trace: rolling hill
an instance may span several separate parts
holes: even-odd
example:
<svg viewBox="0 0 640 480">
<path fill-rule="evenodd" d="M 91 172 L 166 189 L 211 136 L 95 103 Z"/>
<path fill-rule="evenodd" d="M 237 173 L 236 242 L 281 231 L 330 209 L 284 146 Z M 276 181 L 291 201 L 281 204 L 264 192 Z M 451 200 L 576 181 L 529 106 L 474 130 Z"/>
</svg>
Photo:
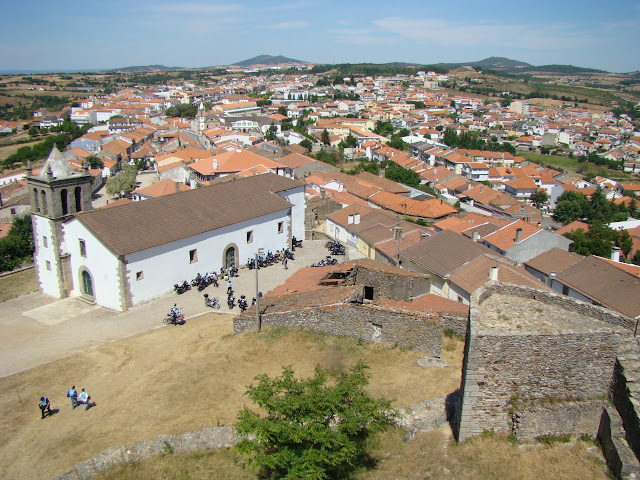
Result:
<svg viewBox="0 0 640 480">
<path fill-rule="evenodd" d="M 238 66 L 268 65 L 290 64 L 293 63 L 304 64 L 308 62 L 306 62 L 285 57 L 281 55 L 276 56 L 266 55 L 260 55 L 249 59 L 232 64 Z"/>
</svg>

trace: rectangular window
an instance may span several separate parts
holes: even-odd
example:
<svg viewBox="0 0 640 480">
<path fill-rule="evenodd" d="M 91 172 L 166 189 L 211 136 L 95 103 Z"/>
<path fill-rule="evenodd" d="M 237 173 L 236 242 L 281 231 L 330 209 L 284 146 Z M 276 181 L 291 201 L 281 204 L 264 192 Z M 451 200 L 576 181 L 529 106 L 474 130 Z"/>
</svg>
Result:
<svg viewBox="0 0 640 480">
<path fill-rule="evenodd" d="M 189 254 L 190 262 L 191 263 L 196 263 L 198 259 L 197 258 L 197 249 L 192 249 L 194 250 L 190 250 Z"/>
<path fill-rule="evenodd" d="M 84 258 L 86 258 L 86 245 L 84 240 L 79 240 L 80 255 Z"/>
<path fill-rule="evenodd" d="M 42 239 L 43 245 L 46 249 L 48 246 L 48 240 L 46 236 L 43 236 Z"/>
<path fill-rule="evenodd" d="M 50 261 L 46 261 L 46 269 L 49 271 L 51 271 L 51 265 Z"/>
<path fill-rule="evenodd" d="M 284 222 L 278 222 L 278 234 L 282 234 L 284 231 Z"/>
<path fill-rule="evenodd" d="M 143 280 L 144 276 L 143 275 L 143 271 L 140 271 L 136 273 L 136 280 L 138 281 Z"/>
<path fill-rule="evenodd" d="M 253 231 L 248 231 L 246 234 L 246 239 L 247 243 L 252 243 L 253 241 Z"/>
</svg>

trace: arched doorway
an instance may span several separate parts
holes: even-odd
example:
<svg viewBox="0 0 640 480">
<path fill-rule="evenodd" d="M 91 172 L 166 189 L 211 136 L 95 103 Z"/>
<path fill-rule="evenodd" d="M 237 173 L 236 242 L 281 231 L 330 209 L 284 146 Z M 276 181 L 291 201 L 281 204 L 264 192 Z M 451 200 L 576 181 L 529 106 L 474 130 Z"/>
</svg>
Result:
<svg viewBox="0 0 640 480">
<path fill-rule="evenodd" d="M 225 268 L 236 267 L 238 266 L 238 250 L 236 244 L 229 244 L 223 251 L 223 257 L 222 262 Z"/>
<path fill-rule="evenodd" d="M 92 279 L 90 274 L 86 271 L 82 271 L 81 275 L 82 285 L 82 293 L 92 297 L 94 296 L 93 289 Z"/>
</svg>

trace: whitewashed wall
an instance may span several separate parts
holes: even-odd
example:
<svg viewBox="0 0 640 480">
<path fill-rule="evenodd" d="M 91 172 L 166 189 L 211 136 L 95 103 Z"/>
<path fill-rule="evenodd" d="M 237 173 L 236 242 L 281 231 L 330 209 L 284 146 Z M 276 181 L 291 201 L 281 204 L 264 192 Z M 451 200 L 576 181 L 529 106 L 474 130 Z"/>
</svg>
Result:
<svg viewBox="0 0 640 480">
<path fill-rule="evenodd" d="M 55 251 L 57 247 L 53 242 L 53 234 L 54 222 L 44 217 L 37 215 L 32 215 L 32 223 L 35 247 L 34 260 L 38 278 L 40 282 L 40 287 L 42 292 L 53 297 L 60 298 L 60 283 L 58 275 L 58 271 L 60 267 L 58 263 L 58 257 Z M 45 248 L 43 237 L 46 237 L 48 246 Z M 50 264 L 50 271 L 46 266 L 47 260 Z"/>
<path fill-rule="evenodd" d="M 171 291 L 174 284 L 192 280 L 199 273 L 203 274 L 208 271 L 217 270 L 221 267 L 225 250 L 231 243 L 238 247 L 238 265 L 245 265 L 249 257 L 253 257 L 259 248 L 275 251 L 285 247 L 287 239 L 287 223 L 289 219 L 288 212 L 285 210 L 201 234 L 196 236 L 127 255 L 125 259 L 133 305 L 153 299 Z M 197 261 L 190 264 L 190 252 L 193 248 L 197 250 Z M 247 243 L 246 238 L 247 231 L 253 231 L 253 243 Z M 282 233 L 278 233 L 278 222 L 285 222 Z M 142 280 L 137 280 L 137 272 L 142 272 Z"/>
<path fill-rule="evenodd" d="M 66 248 L 71 255 L 71 271 L 73 282 L 73 289 L 70 296 L 78 296 L 82 294 L 83 283 L 81 277 L 82 267 L 85 267 L 92 277 L 92 283 L 95 302 L 99 305 L 116 310 L 122 310 L 122 304 L 120 294 L 121 288 L 118 275 L 118 268 L 119 258 L 98 241 L 78 220 L 74 219 L 64 225 L 64 232 Z M 84 240 L 86 248 L 86 259 L 80 255 L 80 240 Z"/>
</svg>

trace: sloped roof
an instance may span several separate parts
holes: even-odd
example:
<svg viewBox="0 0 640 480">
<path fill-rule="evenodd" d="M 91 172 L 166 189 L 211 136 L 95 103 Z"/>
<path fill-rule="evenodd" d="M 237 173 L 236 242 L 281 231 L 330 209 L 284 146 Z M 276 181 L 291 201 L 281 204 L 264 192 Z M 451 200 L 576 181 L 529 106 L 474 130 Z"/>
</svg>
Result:
<svg viewBox="0 0 640 480">
<path fill-rule="evenodd" d="M 103 245 L 116 255 L 125 255 L 183 239 L 279 211 L 289 209 L 292 205 L 276 193 L 302 186 L 300 182 L 273 174 L 265 174 L 227 182 L 217 185 L 164 196 L 108 209 L 97 210 L 76 214 L 77 220 L 90 230 Z"/>
<path fill-rule="evenodd" d="M 494 256 L 484 255 L 470 261 L 449 277 L 450 282 L 455 284 L 470 294 L 489 281 L 490 268 L 494 267 L 498 267 L 498 281 L 506 283 L 540 289 L 544 289 L 544 284 L 530 274 L 522 267 L 518 267 Z"/>
<path fill-rule="evenodd" d="M 424 239 L 420 242 L 400 251 L 401 256 L 444 278 L 449 276 L 465 264 L 478 257 L 487 254 L 492 254 L 490 249 L 450 230 L 445 230 Z"/>
<path fill-rule="evenodd" d="M 190 190 L 189 186 L 182 183 L 176 182 L 170 179 L 166 179 L 147 187 L 136 189 L 133 193 L 139 194 L 151 197 L 157 197 Z"/>
<path fill-rule="evenodd" d="M 48 172 L 51 171 L 53 178 L 61 178 L 70 177 L 74 175 L 72 168 L 57 147 L 54 145 L 38 176 L 43 179 L 48 179 Z"/>
<path fill-rule="evenodd" d="M 556 275 L 559 281 L 604 306 L 610 308 L 630 317 L 634 318 L 640 315 L 640 278 L 624 271 L 595 256 L 588 256 Z"/>
<path fill-rule="evenodd" d="M 559 273 L 583 259 L 584 257 L 575 253 L 566 251 L 556 248 L 554 248 L 535 257 L 524 263 L 528 266 L 548 276 L 552 272 Z"/>
</svg>

